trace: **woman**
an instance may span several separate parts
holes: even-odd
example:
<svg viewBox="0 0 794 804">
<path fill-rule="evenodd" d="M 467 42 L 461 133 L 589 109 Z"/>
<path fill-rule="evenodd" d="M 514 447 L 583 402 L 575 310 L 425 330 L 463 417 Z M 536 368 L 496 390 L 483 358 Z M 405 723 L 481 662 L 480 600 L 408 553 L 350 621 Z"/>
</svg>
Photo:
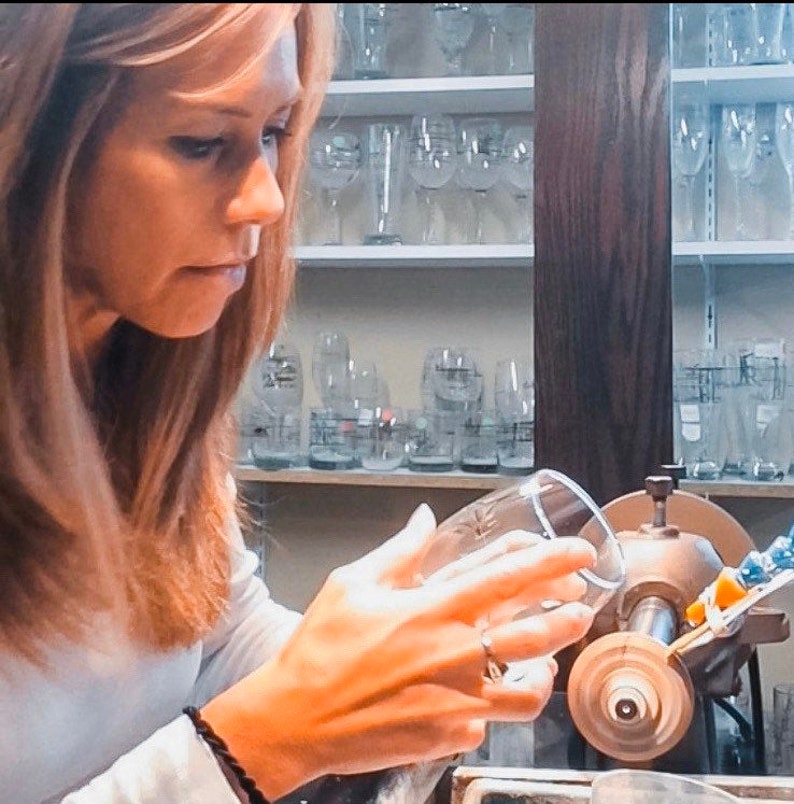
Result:
<svg viewBox="0 0 794 804">
<path fill-rule="evenodd" d="M 593 562 L 591 548 L 575 539 L 533 546 L 532 536 L 519 537 L 436 585 L 415 585 L 422 552 L 436 523 L 428 507 L 420 506 L 401 533 L 350 566 L 336 570 L 302 618 L 271 601 L 241 540 L 229 478 L 236 437 L 228 414 L 248 364 L 273 337 L 292 289 L 291 234 L 307 136 L 317 115 L 333 61 L 332 4 L 4 4 L 0 13 L 0 176 L 3 212 L 0 240 L 0 556 L 0 788 L 15 801 L 224 801 L 276 799 L 326 774 L 351 774 L 447 757 L 479 745 L 487 720 L 531 720 L 549 698 L 555 665 L 547 656 L 584 635 L 593 612 L 573 602 L 525 623 L 495 622 L 485 636 L 479 624 L 496 605 L 518 612 L 531 597 L 576 595 L 575 570 Z M 483 671 L 496 660 L 530 659 L 522 685 L 495 684 Z"/>
</svg>

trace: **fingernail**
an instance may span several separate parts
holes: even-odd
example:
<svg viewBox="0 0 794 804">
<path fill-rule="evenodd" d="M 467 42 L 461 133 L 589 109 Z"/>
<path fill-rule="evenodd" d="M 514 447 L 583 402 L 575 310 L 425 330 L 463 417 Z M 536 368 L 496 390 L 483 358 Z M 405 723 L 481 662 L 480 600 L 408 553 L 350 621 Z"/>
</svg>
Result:
<svg viewBox="0 0 794 804">
<path fill-rule="evenodd" d="M 558 672 L 559 666 L 557 662 L 553 657 L 549 656 L 547 659 L 549 668 L 552 674 L 556 676 Z"/>
</svg>

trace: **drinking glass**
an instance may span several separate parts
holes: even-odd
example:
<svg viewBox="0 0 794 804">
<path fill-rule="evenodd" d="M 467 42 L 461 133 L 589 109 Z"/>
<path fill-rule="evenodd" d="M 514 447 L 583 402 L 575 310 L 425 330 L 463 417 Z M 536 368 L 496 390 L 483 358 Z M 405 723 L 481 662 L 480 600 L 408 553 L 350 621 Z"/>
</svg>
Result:
<svg viewBox="0 0 794 804">
<path fill-rule="evenodd" d="M 504 417 L 519 416 L 523 417 L 532 416 L 534 405 L 534 381 L 529 362 L 515 358 L 507 358 L 496 361 L 494 375 L 494 399 L 497 412 Z"/>
<path fill-rule="evenodd" d="M 748 239 L 743 203 L 742 183 L 749 173 L 756 150 L 756 113 L 754 104 L 725 105 L 722 110 L 722 121 L 720 142 L 727 167 L 734 181 L 734 194 L 736 202 L 735 225 L 735 239 Z"/>
<path fill-rule="evenodd" d="M 454 76 L 459 76 L 463 74 L 463 56 L 471 38 L 475 27 L 475 16 L 471 5 L 466 3 L 433 3 L 434 36 L 446 60 L 447 75 Z"/>
<path fill-rule="evenodd" d="M 488 30 L 487 50 L 486 59 L 486 74 L 498 74 L 497 62 L 496 41 L 497 35 L 499 31 L 499 20 L 507 4 L 495 3 L 476 3 L 475 5 L 480 13 L 485 17 Z"/>
<path fill-rule="evenodd" d="M 597 558 L 593 568 L 579 570 L 578 574 L 585 582 L 580 600 L 598 612 L 621 586 L 625 579 L 625 562 L 619 542 L 602 511 L 585 491 L 569 477 L 557 471 L 543 468 L 507 487 L 491 492 L 464 507 L 439 524 L 427 548 L 420 571 L 425 583 L 454 576 L 465 563 L 456 564 L 475 550 L 487 547 L 500 537 L 512 531 L 526 531 L 544 539 L 579 537 L 591 543 L 595 549 Z M 529 607 L 522 613 L 529 614 L 553 607 L 558 601 L 544 601 L 538 606 Z"/>
<path fill-rule="evenodd" d="M 732 802 L 739 804 L 740 799 L 712 785 L 685 776 L 648 770 L 620 769 L 600 773 L 594 777 L 591 788 L 592 792 L 591 801 L 595 804 L 659 804 L 663 802 L 688 802 L 692 804 L 728 804 Z"/>
<path fill-rule="evenodd" d="M 772 754 L 773 769 L 776 773 L 787 775 L 794 773 L 794 683 L 780 683 L 773 687 Z"/>
<path fill-rule="evenodd" d="M 782 38 L 784 21 L 787 7 L 787 3 L 751 3 L 753 39 L 752 64 L 775 64 L 784 62 L 782 55 Z"/>
<path fill-rule="evenodd" d="M 375 407 L 366 417 L 359 416 L 357 447 L 362 468 L 371 471 L 393 471 L 401 466 L 405 461 L 407 437 L 407 423 L 402 409 L 395 407 Z"/>
<path fill-rule="evenodd" d="M 437 350 L 434 354 L 434 361 L 431 381 L 435 403 L 434 407 L 438 410 L 462 414 L 480 409 L 483 391 L 483 379 L 474 355 L 469 349 L 463 348 L 451 347 Z"/>
<path fill-rule="evenodd" d="M 684 202 L 684 230 L 680 239 L 690 241 L 697 240 L 694 203 L 695 179 L 703 167 L 707 155 L 709 135 L 709 110 L 705 104 L 682 103 L 675 105 L 673 112 L 672 131 L 672 164 L 674 173 L 679 176 L 685 185 Z"/>
<path fill-rule="evenodd" d="M 380 79 L 388 77 L 389 73 L 386 64 L 386 52 L 391 21 L 389 3 L 363 3 L 361 4 L 344 4 L 349 6 L 349 28 L 351 35 L 353 70 L 354 77 L 358 79 Z"/>
<path fill-rule="evenodd" d="M 498 466 L 497 444 L 499 432 L 496 410 L 480 410 L 466 415 L 462 423 L 460 435 L 460 467 L 462 471 L 477 473 L 496 473 Z"/>
<path fill-rule="evenodd" d="M 781 102 L 776 105 L 776 115 L 775 136 L 778 153 L 782 162 L 788 178 L 789 195 L 788 238 L 794 241 L 794 102 Z"/>
<path fill-rule="evenodd" d="M 367 127 L 367 171 L 370 211 L 373 216 L 369 233 L 364 237 L 364 243 L 370 245 L 398 244 L 402 242 L 400 231 L 401 220 L 402 184 L 405 171 L 406 141 L 406 127 L 399 123 L 373 123 Z"/>
<path fill-rule="evenodd" d="M 522 3 L 505 4 L 500 19 L 508 40 L 508 62 L 507 73 L 512 74 L 531 73 L 534 68 L 534 33 L 535 13 L 534 4 Z"/>
<path fill-rule="evenodd" d="M 325 221 L 326 227 L 323 245 L 337 245 L 342 243 L 342 232 L 339 202 L 341 192 L 358 179 L 363 160 L 361 144 L 358 136 L 354 132 L 328 129 L 317 129 L 312 134 L 310 142 L 310 169 L 312 177 L 322 190 L 326 209 Z"/>
<path fill-rule="evenodd" d="M 510 126 L 505 133 L 502 162 L 504 178 L 513 189 L 513 193 L 518 209 L 518 224 L 516 238 L 518 243 L 529 243 L 532 239 L 531 221 L 532 217 L 532 198 L 534 167 L 534 129 L 531 124 Z"/>
<path fill-rule="evenodd" d="M 437 198 L 439 189 L 448 184 L 456 170 L 457 160 L 454 120 L 449 115 L 437 113 L 432 114 L 416 115 L 412 118 L 410 130 L 408 166 L 409 173 L 420 191 L 420 203 L 424 212 L 421 239 L 422 245 L 444 243 L 442 214 Z"/>
<path fill-rule="evenodd" d="M 301 410 L 303 395 L 303 378 L 301 358 L 298 349 L 292 344 L 285 342 L 273 342 L 267 354 L 255 365 L 253 388 L 258 401 L 268 414 L 283 414 Z"/>
<path fill-rule="evenodd" d="M 774 123 L 763 127 L 759 118 L 758 124 L 755 149 L 747 177 L 747 190 L 752 211 L 752 218 L 755 223 L 754 229 L 755 235 L 761 239 L 766 239 L 768 230 L 768 215 L 764 206 L 765 194 L 763 189 L 770 176 L 771 165 L 776 155 L 776 150 L 774 132 Z"/>
<path fill-rule="evenodd" d="M 481 244 L 485 242 L 484 231 L 484 217 L 489 192 L 500 178 L 502 154 L 504 138 L 501 124 L 497 119 L 488 117 L 471 117 L 463 119 L 460 123 L 458 134 L 458 161 L 457 182 L 462 188 L 470 190 L 474 199 L 475 217 L 472 242 Z"/>
<path fill-rule="evenodd" d="M 350 351 L 348 339 L 344 333 L 339 331 L 322 331 L 315 336 L 312 355 L 312 376 L 315 389 L 323 405 L 329 408 L 338 409 L 348 405 L 350 401 Z"/>
</svg>

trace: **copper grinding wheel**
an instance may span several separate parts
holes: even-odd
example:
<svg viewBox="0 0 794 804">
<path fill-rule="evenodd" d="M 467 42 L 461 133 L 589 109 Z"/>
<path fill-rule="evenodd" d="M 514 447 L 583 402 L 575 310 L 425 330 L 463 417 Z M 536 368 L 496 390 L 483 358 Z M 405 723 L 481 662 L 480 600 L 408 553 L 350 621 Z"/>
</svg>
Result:
<svg viewBox="0 0 794 804">
<path fill-rule="evenodd" d="M 624 762 L 643 762 L 654 759 L 674 747 L 685 734 L 691 722 L 694 709 L 694 691 L 688 671 L 675 655 L 668 657 L 666 647 L 651 637 L 634 632 L 616 632 L 602 637 L 589 644 L 577 658 L 570 672 L 567 688 L 568 707 L 574 722 L 586 741 L 602 753 Z"/>
</svg>

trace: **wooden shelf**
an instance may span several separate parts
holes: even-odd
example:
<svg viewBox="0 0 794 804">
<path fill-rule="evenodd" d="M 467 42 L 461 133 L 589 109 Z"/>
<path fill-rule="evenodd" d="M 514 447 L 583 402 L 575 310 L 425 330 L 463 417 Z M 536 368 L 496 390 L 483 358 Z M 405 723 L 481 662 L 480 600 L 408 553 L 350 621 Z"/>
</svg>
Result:
<svg viewBox="0 0 794 804">
<path fill-rule="evenodd" d="M 794 479 L 787 478 L 782 481 L 754 481 L 737 478 L 724 478 L 712 481 L 691 480 L 681 480 L 680 485 L 681 489 L 707 498 L 714 497 L 777 499 L 794 499 Z"/>
<path fill-rule="evenodd" d="M 235 473 L 236 480 L 242 482 L 359 486 L 403 488 L 452 489 L 488 491 L 508 486 L 515 482 L 518 478 L 502 475 L 481 475 L 457 471 L 442 474 L 420 473 L 405 469 L 400 469 L 387 473 L 377 473 L 359 469 L 340 471 L 317 470 L 306 467 L 270 471 L 247 465 L 237 465 Z"/>
</svg>

